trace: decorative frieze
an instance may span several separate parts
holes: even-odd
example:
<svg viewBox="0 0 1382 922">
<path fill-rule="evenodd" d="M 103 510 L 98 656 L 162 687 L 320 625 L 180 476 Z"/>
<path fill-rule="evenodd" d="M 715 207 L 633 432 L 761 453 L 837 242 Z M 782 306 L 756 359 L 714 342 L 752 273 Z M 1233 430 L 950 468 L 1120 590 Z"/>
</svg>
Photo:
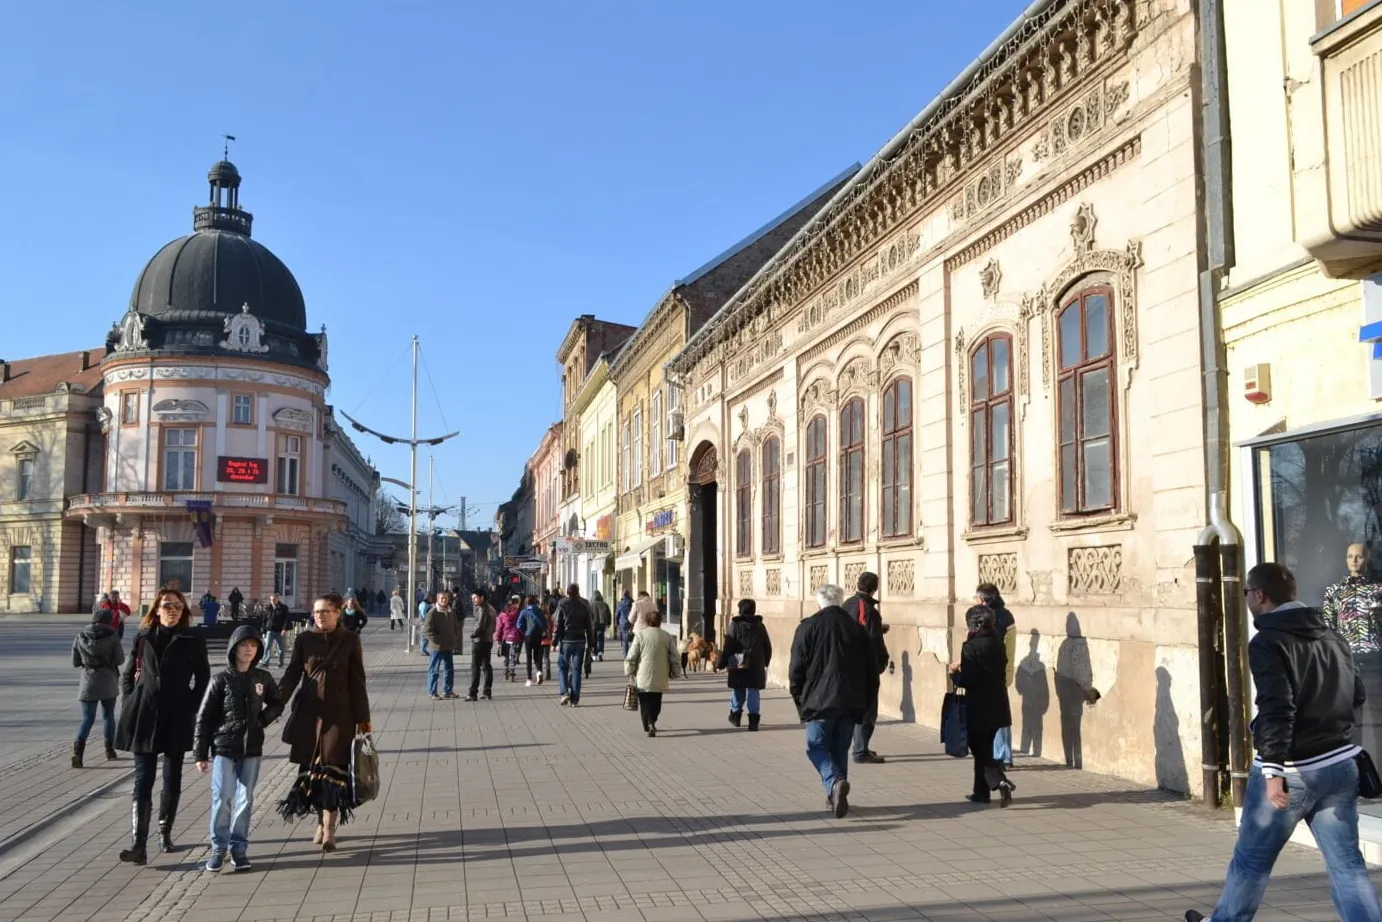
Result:
<svg viewBox="0 0 1382 922">
<path fill-rule="evenodd" d="M 886 379 L 894 369 L 900 365 L 909 370 L 915 370 L 920 361 L 921 351 L 919 336 L 912 332 L 906 332 L 894 337 L 885 347 L 879 358 L 879 371 L 880 379 Z"/>
<path fill-rule="evenodd" d="M 962 192 L 951 204 L 951 217 L 956 224 L 963 223 L 980 215 L 999 202 L 1005 200 L 1014 187 L 1021 173 L 1022 159 L 1015 155 L 1004 160 L 991 162 L 982 175 L 967 184 Z"/>
<path fill-rule="evenodd" d="M 797 333 L 805 333 L 827 323 L 832 316 L 844 309 L 876 287 L 877 283 L 887 280 L 906 264 L 920 248 L 920 233 L 915 231 L 905 231 L 883 247 L 880 252 L 863 263 L 851 274 L 809 302 L 803 310 L 797 324 Z"/>
<path fill-rule="evenodd" d="M 781 578 L 781 568 L 770 568 L 765 571 L 765 585 L 766 595 L 772 597 L 780 597 L 782 593 Z"/>
<path fill-rule="evenodd" d="M 753 569 L 745 569 L 738 571 L 738 585 L 740 598 L 752 598 L 754 594 L 753 591 Z"/>
<path fill-rule="evenodd" d="M 810 579 L 810 592 L 813 593 L 822 586 L 826 584 L 828 570 L 826 566 L 822 565 L 810 567 L 809 573 Z"/>
<path fill-rule="evenodd" d="M 1100 546 L 1071 548 L 1068 553 L 1068 593 L 1075 596 L 1116 595 L 1121 591 L 1122 545 Z"/>
<path fill-rule="evenodd" d="M 886 583 L 889 596 L 898 597 L 912 597 L 915 593 L 915 561 L 911 558 L 888 561 L 886 569 Z"/>
<path fill-rule="evenodd" d="M 984 583 L 991 583 L 1004 593 L 1016 593 L 1018 586 L 1017 554 L 1013 551 L 1004 553 L 982 554 L 978 559 L 979 582 Z"/>
<path fill-rule="evenodd" d="M 857 590 L 857 586 L 859 578 L 864 571 L 865 565 L 862 561 L 854 561 L 846 564 L 844 570 L 843 587 L 847 593 L 851 593 Z"/>
<path fill-rule="evenodd" d="M 107 385 L 149 380 L 206 382 L 225 381 L 270 385 L 307 392 L 319 397 L 324 396 L 325 388 L 318 382 L 291 374 L 270 372 L 251 368 L 184 365 L 155 366 L 152 370 L 146 365 L 120 367 L 105 372 L 104 379 Z"/>
</svg>

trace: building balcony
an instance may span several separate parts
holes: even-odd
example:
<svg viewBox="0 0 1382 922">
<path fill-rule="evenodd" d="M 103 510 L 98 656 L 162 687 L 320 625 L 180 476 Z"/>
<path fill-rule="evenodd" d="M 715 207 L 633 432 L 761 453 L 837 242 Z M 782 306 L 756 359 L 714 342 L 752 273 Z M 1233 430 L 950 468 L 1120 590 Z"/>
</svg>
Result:
<svg viewBox="0 0 1382 922">
<path fill-rule="evenodd" d="M 346 516 L 346 504 L 339 500 L 268 494 L 230 493 L 181 493 L 106 492 L 75 495 L 68 500 L 66 514 L 70 518 L 83 518 L 89 524 L 100 524 L 91 517 L 157 515 L 175 512 L 184 514 L 189 501 L 211 502 L 213 512 L 222 515 L 244 514 L 248 511 L 318 518 Z"/>
<path fill-rule="evenodd" d="M 1307 186 L 1297 196 L 1304 244 L 1330 277 L 1362 278 L 1382 270 L 1382 6 L 1382 0 L 1373 0 L 1313 39 L 1312 48 L 1319 59 L 1323 88 L 1323 181 L 1319 197 Z"/>
</svg>

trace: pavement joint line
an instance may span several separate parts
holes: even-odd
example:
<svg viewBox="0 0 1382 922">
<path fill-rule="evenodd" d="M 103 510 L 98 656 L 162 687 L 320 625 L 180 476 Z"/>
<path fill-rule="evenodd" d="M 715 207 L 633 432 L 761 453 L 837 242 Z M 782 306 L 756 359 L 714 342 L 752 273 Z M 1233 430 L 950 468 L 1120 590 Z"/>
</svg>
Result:
<svg viewBox="0 0 1382 922">
<path fill-rule="evenodd" d="M 29 841 L 40 836 L 62 820 L 102 799 L 114 789 L 127 783 L 131 780 L 135 771 L 131 768 L 111 778 L 92 791 L 88 792 L 57 808 L 0 842 L 0 880 L 4 880 L 26 862 L 10 860 L 10 855 Z"/>
</svg>

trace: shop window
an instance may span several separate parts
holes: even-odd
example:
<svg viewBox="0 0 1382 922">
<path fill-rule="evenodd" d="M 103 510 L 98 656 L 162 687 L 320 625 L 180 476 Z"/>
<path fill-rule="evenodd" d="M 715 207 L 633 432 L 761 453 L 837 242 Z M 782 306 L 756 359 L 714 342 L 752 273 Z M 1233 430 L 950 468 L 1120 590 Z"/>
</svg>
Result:
<svg viewBox="0 0 1382 922">
<path fill-rule="evenodd" d="M 190 594 L 192 585 L 193 547 L 192 542 L 159 542 L 158 584 L 160 588 L 176 589 L 185 595 Z"/>
<path fill-rule="evenodd" d="M 883 393 L 882 457 L 881 530 L 883 537 L 898 537 L 910 535 L 912 530 L 912 478 L 913 434 L 912 383 L 909 378 L 899 378 L 888 384 Z"/>
<path fill-rule="evenodd" d="M 840 516 L 840 543 L 857 543 L 863 540 L 865 458 L 864 453 L 865 428 L 864 421 L 864 401 L 860 398 L 854 398 L 845 404 L 840 413 Z"/>
<path fill-rule="evenodd" d="M 31 568 L 32 550 L 30 546 L 12 546 L 10 553 L 9 593 L 14 594 L 29 594 L 31 590 Z"/>
<path fill-rule="evenodd" d="M 781 552 L 780 506 L 781 502 L 780 458 L 780 440 L 774 436 L 764 442 L 761 454 L 762 474 L 762 552 L 766 555 L 775 555 Z"/>
<path fill-rule="evenodd" d="M 981 341 L 972 352 L 970 360 L 972 389 L 970 410 L 971 468 L 971 522 L 976 527 L 1006 524 L 1013 519 L 1012 498 L 1013 397 L 1011 367 L 1011 338 L 1005 334 L 995 334 Z"/>
<path fill-rule="evenodd" d="M 231 423 L 238 425 L 253 425 L 253 399 L 251 395 L 243 394 L 232 395 Z"/>
<path fill-rule="evenodd" d="M 752 475 L 751 452 L 745 448 L 739 452 L 736 459 L 735 486 L 736 555 L 742 559 L 752 555 L 751 533 L 752 501 L 751 479 Z"/>
<path fill-rule="evenodd" d="M 826 543 L 827 518 L 826 513 L 826 490 L 827 482 L 826 459 L 826 422 L 824 417 L 817 416 L 807 426 L 806 449 L 806 543 L 808 547 L 824 547 Z"/>
<path fill-rule="evenodd" d="M 1111 511 L 1116 508 L 1117 471 L 1115 395 L 1115 370 L 1112 348 L 1112 291 L 1106 287 L 1083 290 L 1067 302 L 1057 315 L 1059 372 L 1058 381 L 1058 432 L 1060 483 L 1060 510 L 1065 515 L 1078 515 Z"/>
<path fill-rule="evenodd" d="M 164 449 L 164 489 L 170 491 L 190 491 L 196 489 L 197 447 L 197 429 L 163 429 Z"/>
</svg>

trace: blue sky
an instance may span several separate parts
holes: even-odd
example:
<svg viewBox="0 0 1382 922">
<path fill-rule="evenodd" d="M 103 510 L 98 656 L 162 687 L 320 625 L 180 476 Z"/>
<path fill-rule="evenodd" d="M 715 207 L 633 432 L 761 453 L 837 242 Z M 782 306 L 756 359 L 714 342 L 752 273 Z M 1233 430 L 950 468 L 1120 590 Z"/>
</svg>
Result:
<svg viewBox="0 0 1382 922">
<path fill-rule="evenodd" d="M 879 0 L 862 6 L 811 0 L 366 3 L 113 4 L 85 2 L 9 4 L 0 29 L 0 275 L 7 283 L 0 357 L 15 358 L 97 345 L 123 312 L 138 271 L 162 244 L 187 232 L 224 132 L 237 135 L 231 154 L 245 178 L 241 202 L 255 214 L 255 236 L 286 261 L 305 290 L 311 327 L 326 323 L 331 337 L 332 404 L 383 431 L 407 434 L 409 399 L 408 343 L 417 332 L 440 400 L 422 377 L 421 433 L 460 429 L 463 435 L 437 451 L 438 503 L 469 497 L 473 522 L 489 522 L 559 407 L 556 349 L 573 317 L 586 313 L 636 325 L 668 285 L 768 220 L 856 160 L 864 162 L 1014 19 L 1028 1 Z M 407 452 L 359 439 L 385 475 L 407 479 Z"/>
</svg>

